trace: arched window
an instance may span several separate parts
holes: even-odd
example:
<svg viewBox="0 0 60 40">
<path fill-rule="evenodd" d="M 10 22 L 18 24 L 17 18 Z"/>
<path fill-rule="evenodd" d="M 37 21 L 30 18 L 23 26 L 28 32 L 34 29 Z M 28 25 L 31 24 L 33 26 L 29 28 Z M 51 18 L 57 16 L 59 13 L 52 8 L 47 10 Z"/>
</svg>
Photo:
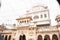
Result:
<svg viewBox="0 0 60 40">
<path fill-rule="evenodd" d="M 7 40 L 7 34 L 5 37 L 5 40 Z"/>
<path fill-rule="evenodd" d="M 44 15 L 45 19 L 47 16 L 45 13 Z"/>
<path fill-rule="evenodd" d="M 58 38 L 56 34 L 55 33 L 52 37 L 52 40 L 58 40 Z"/>
<path fill-rule="evenodd" d="M 39 16 L 37 15 L 33 17 L 35 18 L 33 19 L 39 19 Z"/>
<path fill-rule="evenodd" d="M 40 17 L 43 18 L 43 15 L 41 13 Z"/>
<path fill-rule="evenodd" d="M 8 40 L 11 40 L 11 36 L 10 34 Z"/>
<path fill-rule="evenodd" d="M 44 40 L 50 40 L 50 36 L 49 35 L 45 35 L 44 38 Z"/>
<path fill-rule="evenodd" d="M 38 39 L 36 40 L 42 40 L 42 36 L 40 35 L 38 35 Z"/>
</svg>

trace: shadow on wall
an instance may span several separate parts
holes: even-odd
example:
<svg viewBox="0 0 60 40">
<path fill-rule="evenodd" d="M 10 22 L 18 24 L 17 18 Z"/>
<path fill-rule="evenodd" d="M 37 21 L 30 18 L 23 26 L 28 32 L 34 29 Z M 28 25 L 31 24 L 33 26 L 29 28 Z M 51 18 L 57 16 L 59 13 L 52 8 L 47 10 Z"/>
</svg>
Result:
<svg viewBox="0 0 60 40">
<path fill-rule="evenodd" d="M 0 33 L 0 40 L 3 40 L 3 38 Z"/>
</svg>

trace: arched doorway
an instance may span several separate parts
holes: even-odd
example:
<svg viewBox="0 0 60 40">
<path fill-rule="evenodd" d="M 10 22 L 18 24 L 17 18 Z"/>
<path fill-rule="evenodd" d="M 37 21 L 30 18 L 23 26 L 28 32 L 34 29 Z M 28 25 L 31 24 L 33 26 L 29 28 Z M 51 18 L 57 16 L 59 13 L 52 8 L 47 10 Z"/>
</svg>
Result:
<svg viewBox="0 0 60 40">
<path fill-rule="evenodd" d="M 11 36 L 10 34 L 8 40 L 11 40 Z"/>
<path fill-rule="evenodd" d="M 5 37 L 5 40 L 7 40 L 7 34 Z"/>
<path fill-rule="evenodd" d="M 3 40 L 4 39 L 4 35 L 2 35 Z"/>
<path fill-rule="evenodd" d="M 26 36 L 24 34 L 23 36 L 23 40 L 26 40 Z"/>
<path fill-rule="evenodd" d="M 38 35 L 38 39 L 36 40 L 42 40 L 42 36 L 40 35 Z"/>
<path fill-rule="evenodd" d="M 58 38 L 56 34 L 55 33 L 52 37 L 52 40 L 58 40 Z"/>
<path fill-rule="evenodd" d="M 22 36 L 20 34 L 19 39 L 20 40 L 22 40 Z"/>
<path fill-rule="evenodd" d="M 3 40 L 3 38 L 1 34 L 0 35 L 0 40 Z"/>
<path fill-rule="evenodd" d="M 50 40 L 50 39 L 49 35 L 45 35 L 44 38 L 44 40 Z"/>
<path fill-rule="evenodd" d="M 1 36 L 4 37 L 4 35 Z"/>
<path fill-rule="evenodd" d="M 24 35 L 20 35 L 19 40 L 26 40 L 26 36 L 23 34 Z"/>
</svg>

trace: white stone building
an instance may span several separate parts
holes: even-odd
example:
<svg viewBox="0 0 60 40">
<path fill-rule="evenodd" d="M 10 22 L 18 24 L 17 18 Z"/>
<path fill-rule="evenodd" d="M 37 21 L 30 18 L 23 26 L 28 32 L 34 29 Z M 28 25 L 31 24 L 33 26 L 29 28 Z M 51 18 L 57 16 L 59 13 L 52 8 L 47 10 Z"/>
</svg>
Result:
<svg viewBox="0 0 60 40">
<path fill-rule="evenodd" d="M 59 14 L 56 18 L 56 20 L 58 24 L 54 26 L 49 25 L 51 24 L 50 16 L 49 11 L 49 10 L 47 6 L 38 5 L 33 7 L 29 10 L 28 9 L 26 13 L 28 14 L 26 14 L 21 17 L 16 19 L 18 21 L 19 25 L 16 25 L 18 26 L 13 28 L 15 29 L 2 29 L 4 30 L 1 29 L 0 33 L 1 33 L 3 38 L 5 39 L 3 40 L 60 40 L 60 16 Z M 16 26 L 15 23 L 14 26 Z"/>
</svg>

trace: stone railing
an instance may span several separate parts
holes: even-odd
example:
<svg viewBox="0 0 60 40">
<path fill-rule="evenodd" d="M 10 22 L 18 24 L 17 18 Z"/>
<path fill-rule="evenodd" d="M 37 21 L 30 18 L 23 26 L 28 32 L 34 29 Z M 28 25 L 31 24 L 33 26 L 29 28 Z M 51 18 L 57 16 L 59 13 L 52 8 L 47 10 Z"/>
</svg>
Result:
<svg viewBox="0 0 60 40">
<path fill-rule="evenodd" d="M 55 26 L 47 26 L 43 27 L 37 27 L 39 31 L 51 31 L 60 30 Z"/>
</svg>

